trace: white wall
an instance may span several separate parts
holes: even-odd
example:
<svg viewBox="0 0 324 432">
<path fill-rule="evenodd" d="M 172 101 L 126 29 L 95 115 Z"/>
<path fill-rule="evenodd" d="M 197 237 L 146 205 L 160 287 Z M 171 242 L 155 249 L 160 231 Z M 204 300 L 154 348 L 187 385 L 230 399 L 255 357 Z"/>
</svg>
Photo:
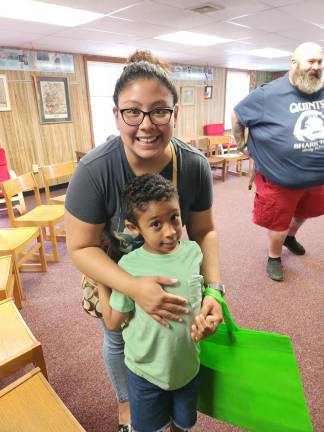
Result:
<svg viewBox="0 0 324 432">
<path fill-rule="evenodd" d="M 114 106 L 113 97 L 112 99 L 116 81 L 123 71 L 124 65 L 119 63 L 87 62 L 89 87 L 93 129 L 95 145 L 96 146 L 104 142 L 109 135 L 117 135 L 118 131 L 116 127 L 115 120 L 112 111 Z"/>
</svg>

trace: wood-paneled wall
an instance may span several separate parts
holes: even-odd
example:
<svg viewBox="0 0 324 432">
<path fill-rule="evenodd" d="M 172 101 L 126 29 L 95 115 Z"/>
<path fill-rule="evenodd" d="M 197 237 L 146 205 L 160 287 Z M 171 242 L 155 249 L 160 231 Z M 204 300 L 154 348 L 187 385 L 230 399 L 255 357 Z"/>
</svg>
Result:
<svg viewBox="0 0 324 432">
<path fill-rule="evenodd" d="M 213 86 L 212 99 L 204 99 L 204 88 L 207 82 L 199 81 L 175 81 L 179 96 L 179 105 L 180 103 L 178 121 L 175 130 L 175 135 L 179 137 L 187 137 L 203 135 L 203 125 L 211 123 L 224 123 L 225 99 L 226 77 L 226 69 L 222 68 L 213 68 L 213 82 L 208 82 L 208 84 Z M 183 86 L 195 87 L 195 104 L 192 106 L 181 106 L 181 87 Z"/>
<path fill-rule="evenodd" d="M 11 105 L 11 111 L 5 112 L 0 112 L 0 146 L 5 148 L 9 166 L 16 171 L 18 175 L 32 170 L 32 165 L 36 164 L 39 166 L 67 161 L 75 159 L 75 150 L 88 151 L 92 146 L 90 122 L 83 57 L 82 55 L 74 55 L 75 73 L 71 74 L 47 73 L 37 73 L 37 75 L 50 76 L 63 76 L 68 78 L 68 83 L 70 96 L 72 119 L 72 123 L 40 124 L 34 81 L 32 72 L 16 71 L 0 71 L 7 76 Z"/>
</svg>

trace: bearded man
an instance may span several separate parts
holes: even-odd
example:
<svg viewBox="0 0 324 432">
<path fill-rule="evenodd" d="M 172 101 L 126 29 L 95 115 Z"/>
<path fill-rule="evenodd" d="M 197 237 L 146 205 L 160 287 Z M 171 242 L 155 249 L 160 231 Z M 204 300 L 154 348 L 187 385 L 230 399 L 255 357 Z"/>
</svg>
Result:
<svg viewBox="0 0 324 432">
<path fill-rule="evenodd" d="M 290 69 L 287 75 L 262 86 L 253 91 L 235 107 L 232 116 L 233 133 L 238 144 L 244 144 L 244 132 L 247 127 L 249 131 L 249 137 L 247 142 L 248 152 L 254 160 L 256 173 L 254 181 L 256 189 L 253 214 L 254 223 L 268 229 L 269 246 L 266 270 L 269 277 L 277 282 L 284 279 L 281 258 L 283 244 L 295 255 L 305 255 L 305 249 L 295 238 L 296 233 L 307 218 L 324 215 L 324 91 L 322 73 L 323 51 L 317 43 L 306 42 L 298 46 L 292 56 Z"/>
</svg>

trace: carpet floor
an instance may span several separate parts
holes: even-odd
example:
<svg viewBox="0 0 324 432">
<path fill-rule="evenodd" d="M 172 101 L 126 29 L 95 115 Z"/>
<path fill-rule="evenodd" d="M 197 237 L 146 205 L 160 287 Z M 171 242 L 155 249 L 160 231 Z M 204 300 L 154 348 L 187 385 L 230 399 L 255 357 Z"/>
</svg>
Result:
<svg viewBox="0 0 324 432">
<path fill-rule="evenodd" d="M 214 215 L 219 235 L 222 277 L 227 289 L 226 299 L 235 320 L 240 327 L 288 334 L 292 339 L 314 428 L 316 432 L 324 431 L 323 406 L 323 378 L 321 363 L 323 356 L 323 332 L 321 327 L 323 306 L 324 268 L 324 217 L 311 219 L 301 228 L 298 238 L 308 252 L 303 256 L 295 256 L 285 249 L 282 257 L 285 273 L 285 281 L 280 283 L 272 281 L 264 274 L 267 254 L 267 232 L 251 223 L 251 213 L 254 193 L 247 190 L 248 178 L 229 176 L 225 182 L 214 181 Z M 49 376 L 49 381 L 60 397 L 88 432 L 115 432 L 117 423 L 116 403 L 111 385 L 107 377 L 102 357 L 102 331 L 98 321 L 90 317 L 82 310 L 80 302 L 80 274 L 73 265 L 67 253 L 65 244 L 60 243 L 60 263 L 50 263 L 46 273 L 22 273 L 22 280 L 25 296 L 21 313 L 34 334 L 42 343 Z M 212 431 L 219 432 L 241 431 L 241 429 L 207 417 L 200 414 L 198 423 L 194 430 L 198 432 Z M 10 226 L 5 212 L 0 213 L 0 227 Z M 8 380 L 1 382 L 2 387 Z"/>
</svg>

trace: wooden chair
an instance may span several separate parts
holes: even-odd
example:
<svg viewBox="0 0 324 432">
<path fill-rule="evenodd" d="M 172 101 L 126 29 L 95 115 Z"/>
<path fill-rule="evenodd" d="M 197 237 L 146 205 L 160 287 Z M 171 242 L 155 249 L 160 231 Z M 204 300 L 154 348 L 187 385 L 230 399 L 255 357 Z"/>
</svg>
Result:
<svg viewBox="0 0 324 432">
<path fill-rule="evenodd" d="M 242 153 L 232 149 L 231 144 L 231 138 L 228 134 L 223 136 L 213 136 L 209 137 L 211 153 L 214 154 L 218 154 L 225 159 L 225 178 L 228 173 L 240 176 L 242 175 L 242 167 L 243 155 Z M 235 167 L 236 165 L 235 171 L 229 169 L 231 162 L 235 162 Z M 224 146 L 227 146 L 227 151 L 224 150 Z"/>
<path fill-rule="evenodd" d="M 20 227 L 18 228 L 0 228 L 0 256 L 4 256 L 8 255 L 12 256 L 14 262 L 14 266 L 17 270 L 16 276 L 18 287 L 23 297 L 22 285 L 19 271 L 39 271 L 43 272 L 47 271 L 47 267 L 44 244 L 42 234 L 40 227 Z M 29 261 L 39 261 L 38 263 Z"/>
<path fill-rule="evenodd" d="M 59 223 L 63 222 L 64 216 L 64 205 L 42 205 L 40 194 L 36 180 L 33 173 L 27 173 L 16 178 L 0 183 L 0 188 L 3 190 L 7 205 L 10 223 L 12 227 L 33 226 L 40 226 L 43 230 L 45 240 L 49 240 L 52 245 L 52 254 L 46 256 L 49 261 L 59 261 L 57 241 L 65 239 L 65 235 L 60 235 L 64 230 L 64 226 L 58 226 Z M 19 192 L 23 192 L 33 190 L 35 198 L 36 205 L 33 209 L 18 217 L 15 216 L 11 200 L 11 197 L 15 195 Z M 47 227 L 49 234 L 45 231 Z"/>
<path fill-rule="evenodd" d="M 50 189 L 53 180 L 64 177 L 69 177 L 73 174 L 74 170 L 75 172 L 76 164 L 74 161 L 62 163 L 51 165 L 41 167 L 41 172 L 43 177 L 45 189 L 45 193 L 47 204 L 64 204 L 65 198 L 66 195 L 53 196 Z"/>
<path fill-rule="evenodd" d="M 0 182 L 6 181 L 7 180 L 11 178 L 15 178 L 16 174 L 13 170 L 8 168 L 5 152 L 4 148 L 0 148 Z M 17 195 L 12 197 L 11 200 L 20 214 L 24 213 L 26 210 L 24 198 L 22 193 L 18 193 Z M 3 193 L 3 192 L 0 188 L 0 204 L 6 204 L 5 199 Z M 7 208 L 2 206 L 1 209 L 2 210 Z"/>
<path fill-rule="evenodd" d="M 77 162 L 79 162 L 82 157 L 86 155 L 86 152 L 78 151 L 76 149 L 75 154 Z"/>
<path fill-rule="evenodd" d="M 210 145 L 208 136 L 203 138 L 198 138 L 195 140 L 193 140 L 194 144 L 195 147 L 199 150 L 207 157 L 211 156 L 210 155 L 210 150 L 209 145 Z"/>
<path fill-rule="evenodd" d="M 40 271 L 42 272 L 47 271 L 47 267 L 44 244 L 42 234 L 40 227 L 20 227 L 16 228 L 0 228 L 0 256 L 7 255 L 12 255 L 16 264 L 18 271 Z M 40 263 L 26 263 L 31 260 L 36 260 Z"/>
<path fill-rule="evenodd" d="M 226 176 L 226 163 L 225 159 L 221 156 L 211 154 L 208 158 L 211 169 L 213 173 L 213 177 L 217 179 L 221 179 L 224 183 Z M 217 170 L 221 170 L 221 174 L 218 176 L 216 172 L 215 176 L 213 171 L 219 169 Z"/>
<path fill-rule="evenodd" d="M 0 430 L 4 432 L 16 432 L 20 431 L 33 432 L 86 432 L 76 419 L 64 404 L 52 387 L 44 377 L 39 368 L 35 368 L 0 391 Z"/>
<path fill-rule="evenodd" d="M 209 137 L 202 137 L 191 140 L 192 145 L 202 152 L 207 158 L 209 162 L 211 169 L 215 171 L 217 170 L 221 170 L 221 176 L 213 173 L 213 177 L 217 179 L 220 178 L 224 182 L 226 175 L 226 168 L 225 159 L 220 155 L 212 154 L 210 144 Z"/>
<path fill-rule="evenodd" d="M 20 280 L 15 262 L 11 255 L 7 255 L 3 256 L 0 256 L 0 300 L 2 300 L 13 297 L 17 308 L 22 309 L 22 291 L 21 287 Z"/>
<path fill-rule="evenodd" d="M 46 367 L 41 344 L 36 339 L 23 319 L 14 303 L 13 299 L 8 299 L 0 301 L 0 380 L 26 366 L 27 364 L 32 363 L 40 368 L 45 377 L 47 377 Z"/>
</svg>

